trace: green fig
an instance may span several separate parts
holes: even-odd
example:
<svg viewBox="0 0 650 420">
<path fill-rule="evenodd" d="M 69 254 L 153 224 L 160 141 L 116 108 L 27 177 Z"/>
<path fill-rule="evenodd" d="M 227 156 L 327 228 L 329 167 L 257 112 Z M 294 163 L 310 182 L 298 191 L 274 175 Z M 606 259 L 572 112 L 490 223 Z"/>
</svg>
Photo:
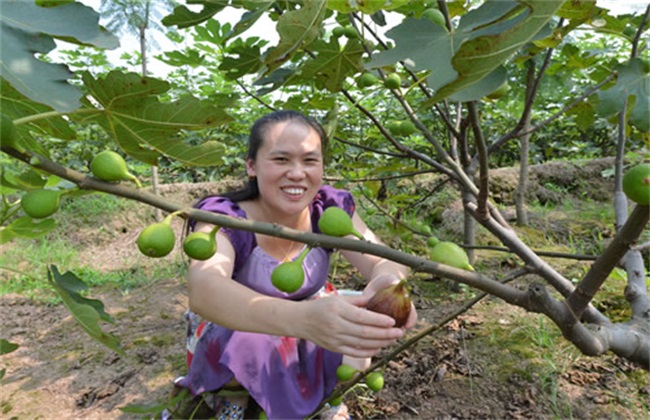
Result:
<svg viewBox="0 0 650 420">
<path fill-rule="evenodd" d="M 406 286 L 406 280 L 401 280 L 400 282 L 386 287 L 378 292 L 371 298 L 366 306 L 366 309 L 390 316 L 395 320 L 395 327 L 399 328 L 405 325 L 409 317 L 411 309 L 411 301 L 409 292 Z"/>
<path fill-rule="evenodd" d="M 342 26 L 337 26 L 332 29 L 332 36 L 335 36 L 333 37 L 338 38 L 344 35 L 345 31 L 345 28 Z"/>
<path fill-rule="evenodd" d="M 383 388 L 384 384 L 384 378 L 381 372 L 376 371 L 372 372 L 365 377 L 365 383 L 372 391 L 377 392 Z"/>
<path fill-rule="evenodd" d="M 470 265 L 468 257 L 464 249 L 452 242 L 440 241 L 430 250 L 430 259 L 433 261 L 454 267 L 471 271 L 475 269 Z"/>
<path fill-rule="evenodd" d="M 137 177 L 129 172 L 125 160 L 117 153 L 109 150 L 105 150 L 96 155 L 91 162 L 90 168 L 94 176 L 102 180 L 109 182 L 114 182 L 128 180 L 133 181 L 138 187 L 142 187 Z"/>
<path fill-rule="evenodd" d="M 364 72 L 358 79 L 357 84 L 359 88 L 366 88 L 371 86 L 375 84 L 378 80 L 378 78 L 373 74 L 369 72 Z"/>
<path fill-rule="evenodd" d="M 342 364 L 337 367 L 336 373 L 338 380 L 343 382 L 351 380 L 354 376 L 357 371 L 356 369 L 349 365 L 345 364 Z"/>
<path fill-rule="evenodd" d="M 500 99 L 506 95 L 510 89 L 510 87 L 508 81 L 506 81 L 502 84 L 496 89 L 487 95 L 486 94 L 486 98 L 494 100 Z"/>
<path fill-rule="evenodd" d="M 396 73 L 390 73 L 386 78 L 384 83 L 387 88 L 392 89 L 398 89 L 401 85 L 401 77 Z"/>
<path fill-rule="evenodd" d="M 175 243 L 175 234 L 171 226 L 171 220 L 175 213 L 172 213 L 165 218 L 162 222 L 151 224 L 141 231 L 137 239 L 137 245 L 141 253 L 149 257 L 156 258 L 160 258 L 166 256 L 173 250 Z"/>
<path fill-rule="evenodd" d="M 60 208 L 60 198 L 63 192 L 47 189 L 37 189 L 26 192 L 21 199 L 21 206 L 27 215 L 34 218 L 45 218 L 55 213 Z"/>
<path fill-rule="evenodd" d="M 351 39 L 360 37 L 357 31 L 353 26 L 349 25 L 344 27 L 343 35 L 348 38 Z"/>
<path fill-rule="evenodd" d="M 338 396 L 340 397 L 333 398 L 328 401 L 328 403 L 331 405 L 329 406 L 335 407 L 339 406 L 343 402 L 343 398 L 342 396 Z"/>
<path fill-rule="evenodd" d="M 650 205 L 650 163 L 642 163 L 631 168 L 624 174 L 622 183 L 623 191 L 629 199 L 638 204 L 648 206 Z"/>
<path fill-rule="evenodd" d="M 203 261 L 212 257 L 217 252 L 216 235 L 219 227 L 214 227 L 210 233 L 202 232 L 193 232 L 188 235 L 183 242 L 183 250 L 190 258 Z"/>
<path fill-rule="evenodd" d="M 421 17 L 427 19 L 436 24 L 444 27 L 446 24 L 445 18 L 442 12 L 436 8 L 428 8 L 430 9 L 426 9 L 422 14 Z"/>
<path fill-rule="evenodd" d="M 337 237 L 341 237 L 349 235 L 353 235 L 363 240 L 363 237 L 354 227 L 351 219 L 347 212 L 340 208 L 335 206 L 332 206 L 325 209 L 318 222 L 318 226 L 321 232 L 324 234 Z"/>
<path fill-rule="evenodd" d="M 408 121 L 402 121 L 399 126 L 399 131 L 401 135 L 406 136 L 413 134 L 416 130 L 415 126 L 412 122 L 407 120 Z"/>
<path fill-rule="evenodd" d="M 304 282 L 304 275 L 303 262 L 311 247 L 306 247 L 294 261 L 288 261 L 280 263 L 272 272 L 271 279 L 272 284 L 279 290 L 286 293 L 292 293 L 300 289 Z"/>
<path fill-rule="evenodd" d="M 0 114 L 0 144 L 17 149 L 16 136 L 16 131 L 15 126 L 13 121 L 10 117 L 5 114 Z"/>
</svg>

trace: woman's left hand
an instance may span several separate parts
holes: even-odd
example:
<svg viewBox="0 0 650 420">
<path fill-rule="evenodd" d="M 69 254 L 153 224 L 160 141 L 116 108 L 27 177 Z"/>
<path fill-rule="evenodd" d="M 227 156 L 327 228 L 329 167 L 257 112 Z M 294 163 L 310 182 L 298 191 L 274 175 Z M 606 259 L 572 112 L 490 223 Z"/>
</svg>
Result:
<svg viewBox="0 0 650 420">
<path fill-rule="evenodd" d="M 383 289 L 391 285 L 396 284 L 400 281 L 400 278 L 392 275 L 381 275 L 374 278 L 366 287 L 363 292 L 363 297 L 369 300 L 374 294 Z M 409 329 L 416 325 L 417 319 L 417 311 L 412 301 L 411 303 L 411 310 L 408 318 L 404 328 Z"/>
</svg>

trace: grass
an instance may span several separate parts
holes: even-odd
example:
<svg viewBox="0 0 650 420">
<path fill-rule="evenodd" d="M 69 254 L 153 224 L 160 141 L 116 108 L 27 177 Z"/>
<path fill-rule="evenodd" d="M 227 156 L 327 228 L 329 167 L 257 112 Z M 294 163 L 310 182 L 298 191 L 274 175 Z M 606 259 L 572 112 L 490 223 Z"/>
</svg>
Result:
<svg viewBox="0 0 650 420">
<path fill-rule="evenodd" d="M 125 217 L 144 217 L 142 210 L 143 205 L 107 194 L 89 194 L 65 200 L 54 217 L 58 225 L 56 229 L 46 236 L 37 239 L 17 238 L 10 243 L 3 245 L 0 263 L 0 270 L 3 280 L 0 284 L 0 295 L 14 293 L 51 304 L 57 304 L 59 300 L 48 283 L 47 276 L 47 268 L 54 263 L 61 272 L 72 271 L 89 286 L 98 287 L 114 287 L 126 293 L 135 288 L 148 284 L 156 279 L 183 276 L 185 268 L 184 263 L 178 258 L 169 259 L 163 264 L 157 264 L 143 258 L 144 264 L 135 263 L 130 267 L 111 270 L 96 269 L 82 263 L 81 255 L 87 245 L 79 243 L 75 235 L 83 228 L 95 226 L 100 239 L 114 234 L 106 227 L 106 221 L 113 219 L 118 215 Z"/>
</svg>

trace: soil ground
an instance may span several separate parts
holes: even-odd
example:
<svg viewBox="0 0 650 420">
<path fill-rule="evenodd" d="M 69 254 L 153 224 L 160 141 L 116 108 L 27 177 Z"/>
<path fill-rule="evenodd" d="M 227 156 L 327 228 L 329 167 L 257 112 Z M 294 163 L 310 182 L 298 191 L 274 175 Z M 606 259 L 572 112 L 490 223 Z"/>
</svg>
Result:
<svg viewBox="0 0 650 420">
<path fill-rule="evenodd" d="M 385 388 L 374 394 L 363 386 L 354 387 L 345 397 L 353 418 L 428 419 L 509 418 L 648 418 L 650 383 L 647 372 L 611 354 L 596 358 L 583 357 L 570 345 L 544 344 L 545 336 L 553 336 L 553 326 L 540 318 L 487 297 L 465 311 L 459 310 L 475 296 L 468 291 L 453 291 L 441 279 L 425 279 L 413 292 L 420 321 L 407 338 L 438 323 L 443 325 L 392 359 L 385 367 Z M 168 400 L 173 379 L 185 372 L 183 313 L 187 307 L 187 291 L 183 275 L 155 280 L 144 286 L 128 290 L 114 287 L 92 289 L 92 297 L 101 300 L 116 323 L 102 325 L 105 331 L 120 338 L 126 356 L 120 356 L 88 338 L 63 305 L 51 305 L 19 295 L 0 296 L 1 336 L 20 345 L 18 350 L 0 357 L 0 368 L 7 369 L 1 388 L 2 419 L 122 419 L 149 418 L 148 414 L 124 413 L 121 407 L 157 405 Z M 115 270 L 145 263 L 133 244 L 144 219 L 136 215 L 107 221 L 106 228 L 114 232 L 111 241 L 96 241 L 92 236 L 96 230 L 78 231 L 78 242 L 86 244 L 85 263 L 98 269 Z M 338 281 L 353 287 L 356 280 L 352 275 L 343 274 Z M 430 288 L 445 292 L 431 298 Z M 456 310 L 462 314 L 444 323 Z M 535 321 L 521 322 L 532 317 Z"/>
</svg>

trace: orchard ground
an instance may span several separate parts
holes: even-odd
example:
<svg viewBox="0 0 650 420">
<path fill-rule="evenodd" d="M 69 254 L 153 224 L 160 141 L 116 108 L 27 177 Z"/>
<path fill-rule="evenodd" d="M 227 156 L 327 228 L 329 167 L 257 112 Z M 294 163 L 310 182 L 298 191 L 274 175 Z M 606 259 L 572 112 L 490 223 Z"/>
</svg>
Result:
<svg viewBox="0 0 650 420">
<path fill-rule="evenodd" d="M 6 368 L 0 395 L 3 419 L 129 419 L 149 416 L 123 413 L 119 407 L 163 404 L 170 394 L 172 380 L 186 371 L 183 314 L 187 306 L 187 287 L 184 277 L 184 263 L 179 249 L 163 260 L 151 260 L 139 254 L 134 242 L 140 230 L 153 221 L 151 208 L 136 203 L 108 216 L 84 220 L 81 214 L 74 228 L 67 224 L 49 238 L 78 250 L 70 264 L 85 270 L 73 269 L 84 281 L 99 273 L 116 274 L 125 280 L 93 287 L 89 296 L 102 300 L 116 323 L 101 325 L 108 332 L 119 337 L 127 355 L 122 357 L 90 339 L 48 289 L 30 293 L 6 293 L 1 298 L 2 337 L 20 345 L 19 349 L 0 358 L 0 368 Z M 546 319 L 487 297 L 389 361 L 384 372 L 385 387 L 377 394 L 360 385 L 344 396 L 354 419 L 379 418 L 648 418 L 650 395 L 650 373 L 610 354 L 595 358 L 585 357 L 559 335 L 556 327 Z M 603 160 L 584 165 L 560 163 L 535 167 L 529 196 L 538 202 L 569 201 L 572 207 L 531 207 L 530 227 L 522 232 L 547 250 L 556 252 L 595 251 L 613 236 L 611 224 L 583 214 L 608 213 L 611 206 L 611 179 L 600 176 L 612 161 Z M 421 319 L 408 337 L 445 319 L 477 296 L 476 291 L 451 286 L 446 280 L 416 274 L 411 290 Z M 478 251 L 477 269 L 491 276 L 515 268 L 515 260 L 503 252 Z M 186 184 L 166 186 L 163 194 L 187 203 L 214 190 L 214 184 Z M 622 296 L 624 284 L 612 282 L 597 306 L 624 319 L 626 311 Z M 458 234 L 462 226 L 457 203 L 449 202 L 441 213 L 441 223 L 435 231 L 449 237 Z M 510 200 L 517 170 L 499 170 L 492 175 L 498 181 L 492 194 L 504 204 Z M 344 288 L 362 288 L 361 279 L 338 259 L 332 282 Z M 550 261 L 564 273 L 583 273 L 589 262 L 557 258 Z M 15 262 L 15 270 L 32 271 L 32 277 L 44 277 L 43 266 L 35 270 L 28 260 Z M 10 259 L 26 242 L 3 245 L 3 255 Z M 3 282 L 18 281 L 17 275 L 2 271 Z M 398 236 L 388 242 L 393 248 L 407 245 Z M 137 284 L 129 283 L 130 276 L 148 278 Z M 179 236 L 182 230 L 182 221 L 173 224 Z M 72 268 L 57 263 L 62 272 Z M 512 209 L 504 206 L 505 214 L 512 214 Z M 533 278 L 521 278 L 522 285 Z M 410 244 L 421 242 L 417 236 Z"/>
</svg>

